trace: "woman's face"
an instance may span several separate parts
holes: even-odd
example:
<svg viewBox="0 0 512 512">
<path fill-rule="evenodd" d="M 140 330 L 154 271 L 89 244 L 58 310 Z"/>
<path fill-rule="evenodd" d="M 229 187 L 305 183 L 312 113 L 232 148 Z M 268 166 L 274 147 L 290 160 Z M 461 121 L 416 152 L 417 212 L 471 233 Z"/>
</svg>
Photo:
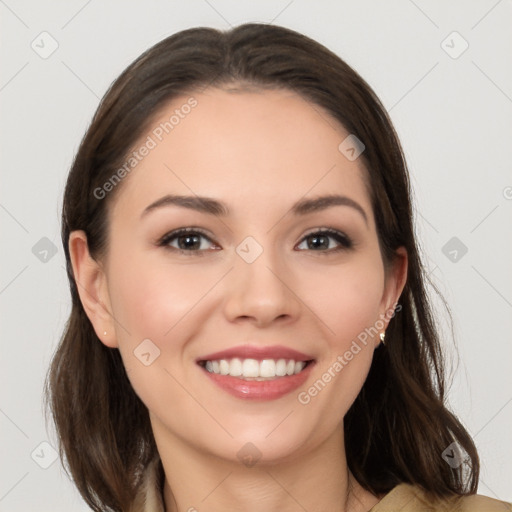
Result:
<svg viewBox="0 0 512 512">
<path fill-rule="evenodd" d="M 88 312 L 98 335 L 106 345 L 119 348 L 132 386 L 149 409 L 157 443 L 182 443 L 226 459 L 280 461 L 312 449 L 341 432 L 343 418 L 364 383 L 376 347 L 404 284 L 406 256 L 399 258 L 394 268 L 385 274 L 361 159 L 346 151 L 348 133 L 324 111 L 289 91 L 237 92 L 215 89 L 177 99 L 162 110 L 135 147 L 137 163 L 123 179 L 111 208 L 109 218 L 109 248 L 99 274 L 99 297 L 112 316 Z M 279 375 L 258 380 L 238 375 L 242 371 L 247 375 Z M 281 374 L 299 371 L 295 376 Z"/>
</svg>

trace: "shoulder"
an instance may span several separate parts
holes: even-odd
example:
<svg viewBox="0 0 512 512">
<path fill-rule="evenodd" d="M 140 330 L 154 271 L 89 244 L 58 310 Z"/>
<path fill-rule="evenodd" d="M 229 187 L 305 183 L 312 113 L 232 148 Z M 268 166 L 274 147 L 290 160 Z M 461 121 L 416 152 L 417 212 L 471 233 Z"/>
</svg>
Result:
<svg viewBox="0 0 512 512">
<path fill-rule="evenodd" d="M 382 498 L 380 502 L 371 509 L 371 512 L 395 512 L 399 510 L 402 512 L 512 512 L 512 504 L 487 497 L 479 495 L 475 495 L 451 498 L 443 500 L 431 500 L 427 496 L 419 487 L 406 484 L 400 484 Z"/>
<path fill-rule="evenodd" d="M 461 512 L 496 512 L 512 512 L 512 503 L 509 503 L 480 495 L 473 495 L 471 496 L 467 496 L 461 499 L 462 505 L 460 509 Z"/>
</svg>

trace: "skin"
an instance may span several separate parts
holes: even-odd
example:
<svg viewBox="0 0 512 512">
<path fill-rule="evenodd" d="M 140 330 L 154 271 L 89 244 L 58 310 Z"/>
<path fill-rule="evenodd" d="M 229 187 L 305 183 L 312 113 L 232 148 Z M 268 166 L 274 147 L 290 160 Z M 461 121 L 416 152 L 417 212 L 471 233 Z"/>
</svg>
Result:
<svg viewBox="0 0 512 512">
<path fill-rule="evenodd" d="M 383 497 L 370 494 L 357 483 L 347 468 L 343 435 L 343 417 L 358 394 L 366 378 L 379 337 L 371 337 L 356 356 L 306 405 L 299 403 L 297 393 L 309 389 L 365 329 L 371 327 L 397 303 L 406 280 L 407 254 L 402 247 L 387 271 L 382 260 L 362 160 L 349 161 L 337 148 L 349 133 L 329 115 L 290 91 L 236 91 L 212 89 L 194 95 L 199 104 L 153 149 L 122 182 L 109 209 L 109 250 L 100 262 L 90 257 L 84 232 L 73 232 L 68 243 L 83 305 L 98 336 L 106 346 L 119 349 L 133 387 L 149 409 L 154 434 L 166 474 L 164 494 L 167 511 L 207 510 L 274 511 L 367 511 Z M 281 344 L 309 354 L 317 361 L 304 387 L 270 402 L 237 399 L 214 385 L 195 362 L 199 356 L 247 343 L 267 346 Z M 206 196 L 224 202 L 231 212 L 221 217 L 170 204 L 141 215 L 146 207 L 166 194 Z M 341 204 L 304 215 L 293 215 L 290 211 L 295 201 L 339 193 L 359 203 L 368 220 L 355 208 Z M 179 253 L 176 237 L 168 247 L 158 245 L 158 240 L 173 230 L 187 227 L 201 228 L 207 235 L 198 248 Z M 310 234 L 327 227 L 343 232 L 355 244 L 347 250 L 332 238 L 322 239 L 326 246 L 312 246 Z M 246 263 L 234 249 L 249 235 L 264 249 L 253 263 Z M 161 355 L 147 367 L 133 354 L 143 339 L 151 339 Z M 247 468 L 236 454 L 250 441 L 262 455 L 255 465 Z M 151 127 L 164 121 L 189 98 L 183 95 L 161 110 Z"/>
</svg>

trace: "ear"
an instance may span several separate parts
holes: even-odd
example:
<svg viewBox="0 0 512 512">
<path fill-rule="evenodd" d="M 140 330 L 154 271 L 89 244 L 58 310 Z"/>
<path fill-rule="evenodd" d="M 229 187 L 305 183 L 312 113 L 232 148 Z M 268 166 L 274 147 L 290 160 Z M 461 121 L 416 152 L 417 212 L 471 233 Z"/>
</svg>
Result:
<svg viewBox="0 0 512 512">
<path fill-rule="evenodd" d="M 386 271 L 385 286 L 384 292 L 381 304 L 381 317 L 385 323 L 385 327 L 382 331 L 386 330 L 407 280 L 408 259 L 408 255 L 405 247 L 401 247 L 396 250 L 394 258 L 389 267 Z"/>
<path fill-rule="evenodd" d="M 88 317 L 91 322 L 98 337 L 102 343 L 111 348 L 118 347 L 115 331 L 114 319 L 112 315 L 106 277 L 105 273 L 100 263 L 93 259 L 89 253 L 87 236 L 83 230 L 77 230 L 70 233 L 68 244 L 74 277 L 81 302 Z"/>
</svg>

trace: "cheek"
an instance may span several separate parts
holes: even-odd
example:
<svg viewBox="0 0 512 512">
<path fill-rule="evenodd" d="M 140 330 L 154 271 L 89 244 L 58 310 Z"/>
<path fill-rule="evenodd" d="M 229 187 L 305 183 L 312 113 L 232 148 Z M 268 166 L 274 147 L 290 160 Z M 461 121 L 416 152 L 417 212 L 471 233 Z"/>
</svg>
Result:
<svg viewBox="0 0 512 512">
<path fill-rule="evenodd" d="M 119 348 L 128 377 L 135 391 L 150 411 L 155 411 L 165 416 L 165 407 L 169 406 L 172 396 L 172 406 L 187 416 L 192 417 L 200 413 L 197 406 L 183 386 L 189 379 L 190 356 L 187 360 L 187 342 L 199 328 L 197 314 L 205 308 L 202 299 L 218 278 L 214 275 L 205 275 L 192 266 L 171 267 L 161 262 L 157 264 L 149 258 L 133 254 L 123 258 L 123 262 L 110 270 L 109 283 L 112 310 L 116 321 L 116 332 Z"/>
<path fill-rule="evenodd" d="M 370 255 L 369 257 L 355 258 L 349 263 L 331 267 L 321 272 L 309 273 L 307 280 L 302 281 L 303 296 L 307 297 L 307 302 L 319 317 L 329 332 L 328 338 L 331 349 L 342 350 L 355 338 L 366 329 L 374 325 L 378 319 L 384 288 L 384 271 L 380 260 Z"/>
<path fill-rule="evenodd" d="M 346 266 L 341 265 L 314 277 L 315 286 L 309 286 L 308 300 L 323 325 L 324 339 L 327 345 L 323 347 L 323 356 L 317 363 L 309 388 L 302 389 L 297 401 L 315 416 L 323 419 L 317 428 L 327 431 L 336 427 L 346 413 L 361 390 L 372 362 L 375 344 L 378 339 L 376 325 L 380 318 L 380 307 L 384 284 L 383 264 L 377 258 L 368 258 Z"/>
<path fill-rule="evenodd" d="M 158 345 L 170 336 L 174 331 L 189 315 L 215 282 L 215 276 L 205 272 L 192 265 L 167 265 L 161 261 L 156 262 L 146 257 L 134 255 L 124 258 L 123 264 L 115 267 L 110 273 L 109 284 L 112 308 L 116 320 L 126 328 L 119 329 L 120 343 L 130 337 L 133 342 L 151 337 Z"/>
<path fill-rule="evenodd" d="M 172 380 L 171 373 L 181 382 L 190 366 L 189 341 L 200 330 L 204 320 L 212 313 L 215 306 L 209 299 L 209 292 L 225 273 L 225 269 L 205 267 L 190 264 L 172 265 L 159 255 L 153 258 L 146 253 L 121 254 L 118 250 L 119 258 L 112 252 L 112 260 L 117 262 L 109 268 L 109 290 L 118 344 L 126 370 L 136 391 L 147 404 L 151 402 L 153 396 L 160 397 L 172 391 L 180 392 L 180 387 Z M 154 360 L 148 367 L 144 364 Z"/>
</svg>

